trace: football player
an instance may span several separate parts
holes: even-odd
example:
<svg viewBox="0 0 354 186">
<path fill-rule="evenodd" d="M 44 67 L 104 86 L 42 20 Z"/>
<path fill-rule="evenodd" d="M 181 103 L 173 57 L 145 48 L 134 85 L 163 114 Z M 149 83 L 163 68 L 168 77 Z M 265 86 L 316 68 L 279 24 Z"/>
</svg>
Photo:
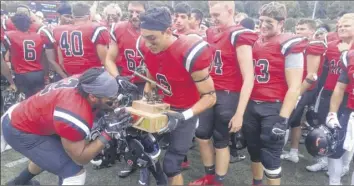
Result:
<svg viewBox="0 0 354 186">
<path fill-rule="evenodd" d="M 199 35 L 200 35 L 204 36 L 205 34 L 206 33 L 201 33 L 200 31 L 200 27 L 204 16 L 202 11 L 199 9 L 193 8 L 191 11 L 191 16 L 189 20 L 189 27 L 193 30 L 198 31 Z"/>
<path fill-rule="evenodd" d="M 64 26 L 58 27 L 53 30 L 53 34 L 56 41 L 59 64 L 64 67 L 65 70 L 68 75 L 79 74 L 90 68 L 95 67 L 99 67 L 103 65 L 106 55 L 108 46 L 110 41 L 110 37 L 107 28 L 103 27 L 98 23 L 94 23 L 90 21 L 90 6 L 86 4 L 78 2 L 72 6 L 72 14 L 74 23 Z"/>
<path fill-rule="evenodd" d="M 29 29 L 33 23 L 31 23 L 30 17 L 24 13 L 18 13 L 11 17 L 11 22 L 15 25 L 16 29 L 5 33 L 4 40 L 5 47 L 6 47 L 10 57 L 12 66 L 15 73 L 15 82 L 16 86 L 20 91 L 24 93 L 26 98 L 28 98 L 44 87 L 44 72 L 43 68 L 47 66 L 43 63 L 47 63 L 43 49 L 48 50 L 52 50 L 52 41 L 48 41 L 46 37 L 35 32 L 30 32 Z M 51 64 L 58 73 L 63 73 L 58 65 L 55 61 L 51 60 Z"/>
<path fill-rule="evenodd" d="M 353 156 L 353 141 L 345 138 L 351 138 L 352 134 L 346 136 L 347 130 L 347 125 L 353 125 L 354 119 L 354 74 L 354 52 L 353 54 L 354 49 L 353 45 L 354 41 L 354 13 L 350 13 L 342 16 L 338 22 L 338 35 L 342 42 L 337 45 L 338 51 L 342 51 L 342 60 L 338 61 L 342 63 L 339 77 L 337 77 L 338 81 L 335 86 L 332 93 L 329 106 L 329 112 L 326 119 L 326 125 L 331 129 L 337 128 L 339 142 L 335 153 L 328 157 L 328 165 L 329 185 L 341 185 L 341 177 L 349 171 L 350 162 Z M 344 144 L 344 140 L 349 140 L 348 144 Z M 338 118 L 337 113 L 341 113 Z M 349 53 L 348 50 L 352 50 Z M 346 97 L 345 94 L 349 94 Z"/>
<path fill-rule="evenodd" d="M 31 185 L 38 182 L 31 179 L 43 171 L 47 171 L 59 177 L 59 185 L 84 185 L 86 176 L 86 172 L 83 166 L 92 160 L 109 142 L 112 138 L 112 134 L 118 131 L 118 126 L 120 124 L 131 121 L 131 116 L 122 109 L 118 114 L 117 120 L 119 124 L 111 126 L 111 125 L 104 126 L 104 131 L 94 140 L 87 144 L 86 137 L 90 138 L 90 131 L 92 127 L 94 115 L 93 110 L 99 110 L 106 107 L 109 102 L 116 98 L 119 90 L 116 80 L 101 68 L 93 68 L 88 70 L 82 75 L 73 76 L 55 83 L 48 85 L 35 95 L 24 101 L 14 105 L 7 111 L 1 119 L 3 135 L 6 141 L 18 152 L 27 157 L 30 161 L 29 165 L 15 178 L 5 185 Z"/>
<path fill-rule="evenodd" d="M 304 55 L 304 66 L 303 81 L 300 93 L 301 97 L 298 103 L 289 120 L 289 124 L 291 127 L 291 148 L 289 153 L 282 154 L 281 158 L 297 163 L 299 160 L 298 153 L 299 145 L 301 137 L 301 119 L 306 105 L 309 105 L 316 98 L 317 88 L 317 81 L 319 76 L 321 76 L 322 71 L 325 58 L 324 56 L 327 49 L 327 45 L 323 41 L 313 40 L 312 39 L 316 30 L 316 22 L 311 19 L 300 19 L 296 26 L 296 34 L 299 36 L 305 37 L 311 40 L 308 44 L 305 50 Z"/>
<path fill-rule="evenodd" d="M 248 15 L 245 13 L 241 13 L 243 12 L 239 13 L 234 17 L 234 21 L 236 25 L 239 25 L 243 19 L 248 18 Z"/>
<path fill-rule="evenodd" d="M 195 181 L 190 183 L 190 185 L 221 185 L 227 173 L 230 160 L 229 143 L 231 133 L 239 132 L 242 127 L 243 117 L 254 83 L 254 69 L 252 59 L 252 46 L 259 37 L 253 31 L 240 26 L 235 25 L 232 15 L 234 14 L 234 3 L 231 1 L 209 1 L 210 14 L 215 25 L 206 31 L 207 42 L 215 48 L 210 74 L 214 82 L 217 100 L 215 106 L 200 114 L 200 124 L 196 132 L 196 136 L 199 142 L 202 160 L 205 167 L 205 176 Z M 213 147 L 211 144 L 211 137 L 213 137 Z M 214 158 L 214 149 L 215 148 L 216 155 Z"/>
<path fill-rule="evenodd" d="M 109 46 L 105 63 L 106 68 L 110 70 L 111 74 L 115 77 L 119 74 L 123 76 L 132 76 L 134 71 L 143 64 L 143 59 L 140 53 L 136 49 L 136 44 L 137 40 L 140 35 L 140 14 L 145 12 L 147 7 L 147 3 L 142 1 L 130 1 L 128 5 L 129 20 L 118 23 L 113 23 L 110 32 L 112 40 Z M 138 87 L 139 93 L 142 96 L 145 84 L 144 80 L 137 77 L 133 77 L 130 81 Z M 125 168 L 120 171 L 119 176 L 124 178 L 134 171 L 132 167 L 127 164 Z M 148 180 L 144 181 L 140 180 L 142 182 L 147 182 Z M 119 68 L 120 72 L 117 72 Z"/>
<path fill-rule="evenodd" d="M 122 15 L 122 11 L 118 4 L 110 4 L 106 6 L 103 11 L 103 20 L 101 22 L 104 26 L 109 27 L 113 24 L 116 23 L 120 22 Z"/>
<path fill-rule="evenodd" d="M 276 2 L 272 2 L 262 6 L 260 10 L 260 38 L 255 43 L 253 47 L 253 56 L 255 68 L 255 82 L 251 97 L 246 109 L 244 119 L 243 130 L 251 160 L 251 166 L 253 177 L 253 185 L 262 185 L 263 172 L 267 179 L 267 185 L 280 185 L 281 181 L 281 161 L 280 157 L 284 143 L 285 134 L 288 127 L 288 120 L 296 104 L 301 88 L 304 61 L 303 52 L 308 41 L 302 37 L 295 36 L 292 34 L 283 34 L 282 32 L 287 14 L 286 5 Z"/>
<path fill-rule="evenodd" d="M 194 36 L 176 36 L 172 34 L 171 25 L 172 23 L 171 16 L 165 7 L 149 9 L 144 15 L 141 15 L 141 36 L 137 41 L 137 50 L 142 54 L 148 70 L 148 77 L 156 81 L 161 85 L 165 87 L 168 91 L 161 91 L 164 95 L 163 101 L 171 105 L 172 110 L 177 111 L 173 113 L 166 113 L 169 119 L 167 127 L 161 129 L 159 133 L 171 132 L 170 145 L 166 152 L 163 162 L 163 169 L 169 180 L 169 185 L 183 185 L 183 177 L 181 173 L 181 164 L 191 145 L 193 136 L 198 123 L 197 115 L 214 105 L 216 100 L 215 92 L 213 82 L 209 75 L 209 68 L 212 57 L 212 50 L 208 43 Z M 146 83 L 144 92 L 151 92 L 151 84 Z"/>
<path fill-rule="evenodd" d="M 57 11 L 57 12 L 59 15 L 59 25 L 65 25 L 72 24 L 73 22 L 72 16 L 71 5 L 67 3 L 62 3 L 64 4 L 61 4 Z"/>
<path fill-rule="evenodd" d="M 173 33 L 177 35 L 182 35 L 180 34 L 187 35 L 191 34 L 195 35 L 198 35 L 198 29 L 193 29 L 190 27 L 191 11 L 191 6 L 186 3 L 178 3 L 174 8 L 174 25 L 175 29 Z"/>
</svg>

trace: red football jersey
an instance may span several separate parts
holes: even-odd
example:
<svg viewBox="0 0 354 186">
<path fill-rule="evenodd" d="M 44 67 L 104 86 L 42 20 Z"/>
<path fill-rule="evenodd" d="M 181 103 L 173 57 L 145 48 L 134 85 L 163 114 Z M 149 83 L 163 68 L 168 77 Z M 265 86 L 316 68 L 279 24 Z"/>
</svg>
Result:
<svg viewBox="0 0 354 186">
<path fill-rule="evenodd" d="M 143 61 L 143 59 L 139 53 L 136 48 L 136 44 L 137 40 L 140 35 L 140 31 L 136 30 L 133 26 L 129 21 L 124 21 L 119 23 L 112 25 L 111 34 L 111 38 L 117 43 L 118 49 L 118 55 L 116 61 L 116 65 L 121 68 L 121 76 L 131 76 L 137 67 L 141 65 Z M 139 82 L 145 82 L 138 77 L 134 77 L 134 78 L 130 80 L 134 83 Z"/>
<path fill-rule="evenodd" d="M 5 33 L 4 39 L 6 47 L 10 50 L 11 63 L 13 67 L 14 73 L 21 74 L 36 71 L 42 70 L 41 59 L 43 53 L 44 47 L 44 39 L 41 35 L 34 32 L 23 32 L 15 30 L 13 31 L 9 31 Z"/>
<path fill-rule="evenodd" d="M 325 39 L 326 43 L 328 43 L 336 40 L 340 40 L 337 32 L 332 32 L 328 33 Z"/>
<path fill-rule="evenodd" d="M 76 25 L 64 25 L 57 27 L 53 30 L 53 34 L 58 46 L 60 47 L 63 56 L 64 64 L 65 71 L 69 74 L 78 74 L 82 73 L 88 69 L 94 67 L 98 67 L 102 66 L 101 62 L 98 56 L 96 49 L 96 45 L 99 44 L 108 46 L 110 41 L 110 37 L 107 28 L 100 25 L 101 24 L 89 22 L 84 24 Z"/>
<path fill-rule="evenodd" d="M 157 54 L 151 53 L 145 46 L 143 38 L 139 37 L 137 41 L 137 49 L 143 56 L 148 70 L 151 75 L 159 84 L 163 86 L 171 92 L 171 94 L 164 93 L 164 102 L 170 104 L 172 108 L 187 109 L 191 107 L 201 98 L 194 81 L 191 76 L 194 71 L 198 71 L 209 67 L 212 59 L 212 49 L 205 41 L 193 36 L 179 36 L 175 42 L 164 51 Z"/>
<path fill-rule="evenodd" d="M 288 89 L 285 74 L 285 59 L 288 54 L 295 53 L 299 53 L 303 52 L 308 42 L 305 38 L 295 36 L 291 34 L 281 34 L 271 38 L 271 39 L 267 41 L 263 41 L 261 38 L 256 41 L 253 48 L 253 56 L 255 67 L 255 82 L 251 97 L 252 100 L 270 102 L 282 102 L 285 96 Z"/>
<path fill-rule="evenodd" d="M 24 132 L 39 135 L 51 135 L 55 134 L 72 141 L 78 141 L 83 139 L 90 134 L 90 130 L 92 127 L 94 117 L 92 109 L 88 101 L 82 96 L 78 92 L 75 88 L 79 81 L 77 76 L 73 76 L 54 83 L 47 85 L 44 89 L 28 99 L 20 103 L 11 113 L 11 121 L 14 127 Z"/>
<path fill-rule="evenodd" d="M 245 28 L 241 26 L 231 26 L 220 32 L 217 28 L 212 28 L 208 29 L 206 33 L 207 37 L 207 42 L 215 48 L 212 67 L 210 73 L 213 79 L 215 88 L 217 90 L 227 90 L 235 92 L 240 92 L 243 83 L 240 69 L 237 58 L 236 48 L 243 45 L 248 45 L 253 46 L 255 42 L 258 38 L 258 35 L 253 31 Z"/>
<path fill-rule="evenodd" d="M 305 79 L 307 75 L 307 55 L 321 56 L 320 63 L 317 73 L 317 76 L 320 77 L 322 73 L 325 59 L 325 54 L 327 50 L 327 46 L 325 42 L 321 41 L 310 41 L 306 47 L 305 51 L 304 60 L 304 68 L 303 79 Z M 313 90 L 316 87 L 317 83 L 314 83 L 309 89 L 309 90 Z"/>
<path fill-rule="evenodd" d="M 345 52 L 342 57 L 342 66 L 344 70 L 343 74 L 344 73 L 347 73 L 349 81 L 348 88 L 347 87 L 348 96 L 347 107 L 351 109 L 352 110 L 354 110 L 354 49 L 353 49 L 348 52 Z"/>
</svg>

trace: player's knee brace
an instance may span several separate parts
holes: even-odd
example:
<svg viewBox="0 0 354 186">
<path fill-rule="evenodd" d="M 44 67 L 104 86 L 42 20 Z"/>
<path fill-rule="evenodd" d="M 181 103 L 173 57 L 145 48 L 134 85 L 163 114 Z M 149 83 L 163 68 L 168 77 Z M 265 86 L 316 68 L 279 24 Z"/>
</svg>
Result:
<svg viewBox="0 0 354 186">
<path fill-rule="evenodd" d="M 214 130 L 213 133 L 213 139 L 214 147 L 217 149 L 222 149 L 228 147 L 229 143 L 229 138 L 224 136 L 220 131 L 216 130 Z"/>
<path fill-rule="evenodd" d="M 277 179 L 281 178 L 281 167 L 271 170 L 264 168 L 264 172 L 266 177 L 269 179 Z"/>
<path fill-rule="evenodd" d="M 212 131 L 207 130 L 210 128 L 206 128 L 201 125 L 199 125 L 196 130 L 195 135 L 198 138 L 203 140 L 207 140 L 211 139 L 212 135 Z"/>
<path fill-rule="evenodd" d="M 166 176 L 170 178 L 175 176 L 179 174 L 180 174 L 181 170 L 181 165 L 184 159 L 184 155 L 180 155 L 180 154 L 167 151 L 164 158 L 163 165 L 163 170 L 166 175 Z"/>
<path fill-rule="evenodd" d="M 62 185 L 83 185 L 85 184 L 86 176 L 86 171 L 84 170 L 82 174 L 81 172 L 81 174 L 70 177 L 63 179 Z"/>
</svg>

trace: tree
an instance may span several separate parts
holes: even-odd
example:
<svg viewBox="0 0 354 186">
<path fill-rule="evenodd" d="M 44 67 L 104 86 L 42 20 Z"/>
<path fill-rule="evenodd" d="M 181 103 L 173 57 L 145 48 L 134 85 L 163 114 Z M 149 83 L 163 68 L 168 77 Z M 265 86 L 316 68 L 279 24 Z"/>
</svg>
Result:
<svg viewBox="0 0 354 186">
<path fill-rule="evenodd" d="M 287 11 L 288 17 L 296 18 L 298 17 L 302 17 L 304 16 L 302 12 L 301 13 L 300 5 L 298 1 L 282 1 L 281 3 L 285 4 L 287 8 Z"/>
</svg>

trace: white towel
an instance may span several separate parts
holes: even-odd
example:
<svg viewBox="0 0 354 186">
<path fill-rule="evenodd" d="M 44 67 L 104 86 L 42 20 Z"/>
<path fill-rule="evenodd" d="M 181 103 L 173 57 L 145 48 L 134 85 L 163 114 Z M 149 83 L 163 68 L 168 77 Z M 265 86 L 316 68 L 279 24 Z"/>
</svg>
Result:
<svg viewBox="0 0 354 186">
<path fill-rule="evenodd" d="M 344 149 L 350 152 L 353 151 L 354 151 L 354 112 L 352 112 L 349 117 L 347 129 L 345 140 L 343 145 L 343 149 Z"/>
</svg>

